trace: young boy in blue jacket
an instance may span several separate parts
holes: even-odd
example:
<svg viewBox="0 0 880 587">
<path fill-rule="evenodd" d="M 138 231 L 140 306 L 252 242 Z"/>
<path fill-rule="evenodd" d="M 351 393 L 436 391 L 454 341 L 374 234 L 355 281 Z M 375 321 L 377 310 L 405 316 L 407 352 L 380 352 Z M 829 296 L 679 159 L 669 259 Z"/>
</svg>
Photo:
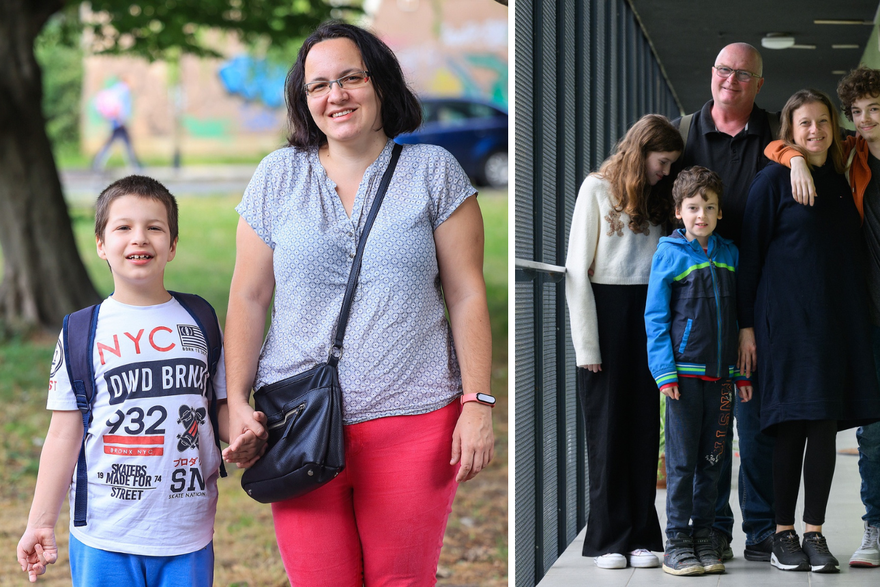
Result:
<svg viewBox="0 0 880 587">
<path fill-rule="evenodd" d="M 711 529 L 714 521 L 718 479 L 732 412 L 734 379 L 743 402 L 751 399 L 752 385 L 736 371 L 738 340 L 735 288 L 738 251 L 733 242 L 713 234 L 721 212 L 722 181 L 717 174 L 703 167 L 695 166 L 681 171 L 673 186 L 675 214 L 684 226 L 661 240 L 653 257 L 645 312 L 649 366 L 661 392 L 667 396 L 665 419 L 667 483 L 667 542 L 662 569 L 673 576 L 724 572 L 724 566 L 712 543 Z"/>
</svg>

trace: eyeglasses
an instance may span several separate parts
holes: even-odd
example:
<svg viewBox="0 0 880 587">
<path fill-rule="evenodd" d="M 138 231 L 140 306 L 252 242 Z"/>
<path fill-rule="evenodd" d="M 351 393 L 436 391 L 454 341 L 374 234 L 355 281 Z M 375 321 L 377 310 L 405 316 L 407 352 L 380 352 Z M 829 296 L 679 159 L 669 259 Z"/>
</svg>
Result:
<svg viewBox="0 0 880 587">
<path fill-rule="evenodd" d="M 713 66 L 717 74 L 722 78 L 726 79 L 735 74 L 738 81 L 744 83 L 751 81 L 752 78 L 762 78 L 762 76 L 745 70 L 737 70 L 724 66 Z"/>
<path fill-rule="evenodd" d="M 362 87 L 368 83 L 370 79 L 368 71 L 355 71 L 335 80 L 319 81 L 312 82 L 305 84 L 304 88 L 308 97 L 320 97 L 329 94 L 334 83 L 338 84 L 340 89 L 354 89 Z"/>
</svg>

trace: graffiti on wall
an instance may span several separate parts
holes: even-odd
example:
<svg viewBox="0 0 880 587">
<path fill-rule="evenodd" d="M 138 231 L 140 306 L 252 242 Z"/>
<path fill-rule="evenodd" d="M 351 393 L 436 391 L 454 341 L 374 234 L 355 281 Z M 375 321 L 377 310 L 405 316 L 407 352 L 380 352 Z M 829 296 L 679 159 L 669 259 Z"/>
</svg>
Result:
<svg viewBox="0 0 880 587">
<path fill-rule="evenodd" d="M 437 23 L 434 40 L 428 40 L 398 36 L 389 40 L 415 87 L 427 94 L 465 96 L 486 99 L 507 107 L 508 99 L 507 22 L 501 19 L 488 18 L 484 20 L 469 20 L 457 25 L 441 21 Z"/>
<path fill-rule="evenodd" d="M 218 76 L 223 86 L 230 94 L 239 95 L 249 102 L 259 101 L 271 108 L 279 108 L 284 106 L 284 83 L 287 71 L 283 66 L 270 63 L 265 59 L 256 59 L 249 55 L 239 55 L 223 63 L 218 70 Z"/>
</svg>

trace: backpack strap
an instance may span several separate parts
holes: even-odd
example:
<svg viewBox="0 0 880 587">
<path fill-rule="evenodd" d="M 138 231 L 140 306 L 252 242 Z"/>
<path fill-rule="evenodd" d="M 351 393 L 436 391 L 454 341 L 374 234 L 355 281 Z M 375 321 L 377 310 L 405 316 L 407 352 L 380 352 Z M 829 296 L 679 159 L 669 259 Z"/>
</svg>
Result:
<svg viewBox="0 0 880 587">
<path fill-rule="evenodd" d="M 766 110 L 767 122 L 769 127 L 772 135 L 773 139 L 777 139 L 778 137 L 780 126 L 780 118 L 778 113 L 772 113 Z"/>
<path fill-rule="evenodd" d="M 209 398 L 209 414 L 214 433 L 214 438 L 218 451 L 222 452 L 219 435 L 217 399 L 213 383 L 222 350 L 222 338 L 216 313 L 210 303 L 199 295 L 169 291 L 169 292 L 193 318 L 206 339 L 208 346 L 208 369 L 209 377 L 207 382 Z M 227 473 L 221 456 L 220 463 L 220 477 L 226 477 Z"/>
<path fill-rule="evenodd" d="M 83 438 L 76 471 L 76 485 L 74 501 L 74 526 L 87 526 L 86 518 L 88 495 L 88 479 L 85 455 L 85 443 L 92 417 L 91 411 L 95 387 L 94 381 L 93 352 L 98 313 L 100 308 L 99 304 L 66 315 L 63 322 L 62 335 L 65 361 L 70 382 L 76 398 L 77 406 L 81 412 L 83 423 Z"/>
<path fill-rule="evenodd" d="M 844 175 L 849 185 L 852 186 L 851 175 L 851 167 L 857 150 L 854 146 L 850 151 L 847 160 L 845 164 L 845 171 Z M 852 190 L 855 192 L 855 189 Z"/>
<path fill-rule="evenodd" d="M 685 149 L 688 141 L 689 132 L 694 114 L 693 113 L 682 116 L 680 122 L 679 129 L 683 142 Z"/>
</svg>

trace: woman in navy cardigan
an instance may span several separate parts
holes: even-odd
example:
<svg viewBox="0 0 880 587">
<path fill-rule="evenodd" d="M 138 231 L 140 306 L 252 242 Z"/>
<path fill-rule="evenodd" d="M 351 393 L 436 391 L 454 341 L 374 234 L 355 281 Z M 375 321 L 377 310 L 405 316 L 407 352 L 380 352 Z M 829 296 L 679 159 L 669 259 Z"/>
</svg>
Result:
<svg viewBox="0 0 880 587">
<path fill-rule="evenodd" d="M 802 206 L 792 198 L 790 170 L 773 162 L 754 178 L 745 212 L 738 288 L 741 335 L 740 368 L 747 373 L 756 368 L 761 396 L 761 422 L 763 432 L 776 437 L 773 478 L 777 528 L 770 562 L 779 569 L 793 571 L 838 572 L 838 562 L 829 552 L 822 531 L 835 463 L 837 431 L 880 419 L 880 399 L 868 325 L 860 219 L 845 177 L 837 113 L 826 94 L 813 90 L 801 90 L 790 98 L 782 111 L 781 139 L 803 153 L 812 168 L 818 196 L 815 206 Z M 794 529 L 794 515 L 803 465 L 806 530 L 802 545 Z"/>
</svg>

